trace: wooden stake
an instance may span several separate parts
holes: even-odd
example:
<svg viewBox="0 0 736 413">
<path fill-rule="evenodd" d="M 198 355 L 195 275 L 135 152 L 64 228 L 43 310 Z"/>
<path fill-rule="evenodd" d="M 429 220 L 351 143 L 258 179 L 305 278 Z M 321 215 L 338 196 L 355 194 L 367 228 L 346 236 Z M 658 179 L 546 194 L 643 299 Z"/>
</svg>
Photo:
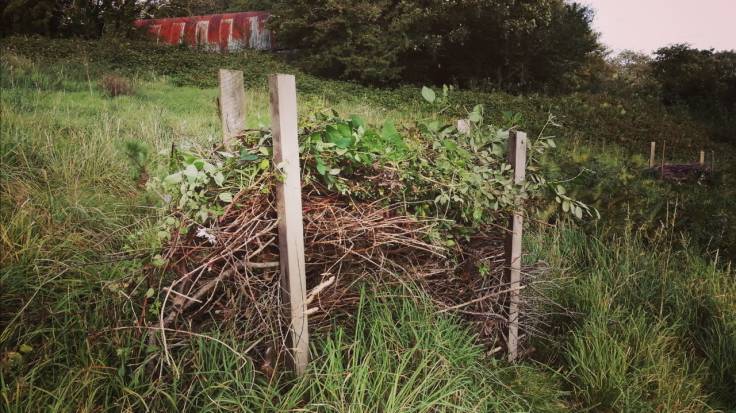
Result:
<svg viewBox="0 0 736 413">
<path fill-rule="evenodd" d="M 462 134 L 466 135 L 470 134 L 471 128 L 471 124 L 469 120 L 467 119 L 459 119 L 457 122 L 457 130 Z"/>
<path fill-rule="evenodd" d="M 514 361 L 518 354 L 518 346 L 519 314 L 522 247 L 523 213 L 517 199 L 517 204 L 510 220 L 510 231 L 507 235 L 506 244 L 506 279 L 508 280 L 510 289 L 508 307 L 509 320 L 508 342 L 508 361 Z M 509 131 L 509 147 L 508 160 L 513 169 L 513 179 L 515 185 L 521 185 L 525 182 L 526 155 L 527 137 L 525 132 Z"/>
<path fill-rule="evenodd" d="M 665 158 L 665 154 L 666 142 L 663 142 L 662 149 L 661 165 L 660 172 L 660 178 L 663 179 L 664 179 L 664 172 Z"/>
<path fill-rule="evenodd" d="M 293 75 L 276 74 L 269 77 L 274 160 L 275 165 L 285 174 L 282 181 L 277 184 L 277 204 L 279 228 L 279 239 L 281 278 L 283 302 L 288 305 L 290 313 L 290 324 L 288 345 L 292 354 L 291 361 L 298 377 L 304 374 L 309 358 L 308 326 L 307 315 L 304 246 L 297 120 L 297 111 L 295 79 Z"/>
<path fill-rule="evenodd" d="M 699 164 L 701 167 L 704 166 L 705 162 L 705 151 L 701 149 L 699 159 Z"/>
<path fill-rule="evenodd" d="M 232 140 L 241 135 L 246 128 L 245 99 L 243 72 L 235 70 L 219 69 L 219 80 L 220 92 L 219 103 L 223 134 L 223 144 L 228 150 L 231 146 Z"/>
<path fill-rule="evenodd" d="M 655 143 L 654 141 L 650 143 L 650 153 L 649 166 L 650 168 L 654 168 L 656 164 L 656 141 Z"/>
</svg>

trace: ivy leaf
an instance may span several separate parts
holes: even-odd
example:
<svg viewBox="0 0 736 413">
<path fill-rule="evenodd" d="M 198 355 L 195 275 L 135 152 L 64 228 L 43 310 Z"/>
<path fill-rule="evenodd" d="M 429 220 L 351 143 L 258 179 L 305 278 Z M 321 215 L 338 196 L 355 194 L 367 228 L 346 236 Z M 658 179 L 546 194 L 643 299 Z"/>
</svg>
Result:
<svg viewBox="0 0 736 413">
<path fill-rule="evenodd" d="M 422 97 L 428 102 L 433 104 L 436 99 L 436 95 L 435 92 L 431 89 L 425 86 L 423 86 L 421 92 Z"/>
</svg>

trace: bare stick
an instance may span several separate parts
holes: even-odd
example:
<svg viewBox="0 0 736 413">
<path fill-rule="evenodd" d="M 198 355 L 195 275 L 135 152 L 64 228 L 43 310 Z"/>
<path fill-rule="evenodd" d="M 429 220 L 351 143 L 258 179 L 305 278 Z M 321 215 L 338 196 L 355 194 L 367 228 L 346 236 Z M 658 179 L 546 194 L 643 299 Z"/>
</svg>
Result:
<svg viewBox="0 0 736 413">
<path fill-rule="evenodd" d="M 290 332 L 288 344 L 291 349 L 293 366 L 297 375 L 301 376 L 305 371 L 309 356 L 308 330 L 306 296 L 304 245 L 297 121 L 297 111 L 295 79 L 293 75 L 276 74 L 269 77 L 274 160 L 275 165 L 286 175 L 277 185 L 277 205 L 279 229 L 279 242 L 282 291 L 291 314 Z"/>
<path fill-rule="evenodd" d="M 509 324 L 508 339 L 508 361 L 514 361 L 518 354 L 518 341 L 520 289 L 522 246 L 523 215 L 518 201 L 510 221 L 510 231 L 507 235 L 506 244 L 506 278 L 509 282 L 510 287 L 508 309 Z M 525 180 L 527 135 L 523 132 L 518 132 L 511 130 L 509 134 L 509 148 L 508 159 L 513 169 L 514 185 L 522 185 Z"/>
<path fill-rule="evenodd" d="M 245 98 L 243 72 L 235 70 L 219 69 L 220 96 L 219 102 L 223 133 L 223 144 L 228 150 L 233 139 L 242 135 L 246 127 Z"/>
</svg>

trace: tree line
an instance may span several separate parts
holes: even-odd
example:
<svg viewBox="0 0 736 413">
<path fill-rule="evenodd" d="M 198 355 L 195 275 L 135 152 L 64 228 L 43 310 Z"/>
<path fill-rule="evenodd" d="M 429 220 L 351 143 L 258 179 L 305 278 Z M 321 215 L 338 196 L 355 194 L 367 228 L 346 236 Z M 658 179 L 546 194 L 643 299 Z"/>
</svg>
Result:
<svg viewBox="0 0 736 413">
<path fill-rule="evenodd" d="M 504 90 L 513 93 L 590 91 L 627 92 L 655 97 L 667 105 L 684 105 L 700 116 L 725 126 L 720 133 L 730 134 L 736 115 L 736 58 L 733 51 L 698 50 L 687 45 L 674 45 L 661 48 L 652 57 L 627 51 L 610 58 L 592 27 L 593 11 L 584 5 L 563 0 L 78 0 L 0 0 L 0 28 L 2 35 L 21 34 L 39 34 L 49 36 L 96 38 L 103 36 L 128 37 L 135 35 L 131 20 L 138 18 L 189 16 L 233 11 L 266 10 L 272 13 L 270 25 L 280 46 L 290 50 L 295 63 L 305 70 L 323 76 L 377 85 L 395 85 L 401 83 L 432 84 L 451 84 L 468 88 Z"/>
</svg>

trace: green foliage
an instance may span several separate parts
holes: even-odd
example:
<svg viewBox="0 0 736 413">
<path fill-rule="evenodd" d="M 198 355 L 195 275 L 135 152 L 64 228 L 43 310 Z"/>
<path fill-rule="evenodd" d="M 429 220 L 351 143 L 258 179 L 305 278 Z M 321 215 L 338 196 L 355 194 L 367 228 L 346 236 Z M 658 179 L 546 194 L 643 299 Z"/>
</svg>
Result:
<svg viewBox="0 0 736 413">
<path fill-rule="evenodd" d="M 574 75 L 599 48 L 596 37 L 590 26 L 592 14 L 585 6 L 556 0 L 534 1 L 495 0 L 488 2 L 433 1 L 426 2 L 355 1 L 282 1 L 274 5 L 272 27 L 278 33 L 279 43 L 301 51 L 299 61 L 308 71 L 332 77 L 357 80 L 368 83 L 394 83 L 398 81 L 430 81 L 440 84 L 450 79 L 463 84 L 487 85 L 508 90 L 547 89 L 559 90 L 571 87 Z"/>
<path fill-rule="evenodd" d="M 736 124 L 736 52 L 732 51 L 715 52 L 711 50 L 700 50 L 681 44 L 659 49 L 652 65 L 654 78 L 661 84 L 663 101 L 667 104 L 684 104 L 700 117 L 711 123 L 715 135 L 723 140 L 733 141 L 733 129 Z"/>
<path fill-rule="evenodd" d="M 151 0 L 140 1 L 134 0 L 112 0 L 106 1 L 74 0 L 51 1 L 47 0 L 11 0 L 0 3 L 0 16 L 2 24 L 2 34 L 40 34 L 53 37 L 70 36 L 76 36 L 88 38 L 97 38 L 105 34 L 120 36 L 130 35 L 134 32 L 132 21 L 154 4 Z"/>
</svg>

